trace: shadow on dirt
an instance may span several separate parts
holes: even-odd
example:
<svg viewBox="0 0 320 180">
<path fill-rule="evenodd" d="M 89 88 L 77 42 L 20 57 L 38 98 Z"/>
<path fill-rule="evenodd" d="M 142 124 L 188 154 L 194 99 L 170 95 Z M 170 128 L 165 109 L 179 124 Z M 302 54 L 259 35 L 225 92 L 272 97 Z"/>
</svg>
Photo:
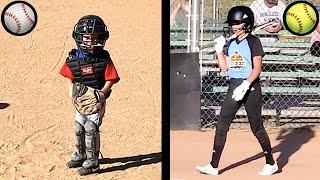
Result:
<svg viewBox="0 0 320 180">
<path fill-rule="evenodd" d="M 315 132 L 313 129 L 314 125 L 308 125 L 310 126 L 305 126 L 297 128 L 289 129 L 282 129 L 276 139 L 277 140 L 281 140 L 279 144 L 272 148 L 273 153 L 277 152 L 281 152 L 278 158 L 274 157 L 277 162 L 278 162 L 279 169 L 278 173 L 282 171 L 283 167 L 287 165 L 291 156 L 299 150 L 302 146 L 304 144 L 308 142 L 315 136 Z M 224 172 L 237 167 L 258 159 L 264 157 L 264 155 L 262 152 L 247 158 L 238 162 L 232 164 L 224 168 L 219 171 L 220 174 Z M 263 166 L 262 164 L 261 167 Z"/>
<path fill-rule="evenodd" d="M 0 103 L 0 109 L 4 109 L 8 107 L 10 105 L 7 103 Z"/>
<path fill-rule="evenodd" d="M 100 170 L 99 173 L 113 172 L 114 171 L 125 170 L 129 168 L 142 166 L 143 165 L 155 164 L 161 162 L 162 157 L 162 153 L 160 152 L 156 153 L 152 153 L 143 155 L 132 156 L 130 157 L 110 158 L 104 158 L 99 160 L 99 163 L 102 164 L 122 163 L 126 163 L 125 164 L 116 166 L 114 166 L 103 169 Z"/>
</svg>

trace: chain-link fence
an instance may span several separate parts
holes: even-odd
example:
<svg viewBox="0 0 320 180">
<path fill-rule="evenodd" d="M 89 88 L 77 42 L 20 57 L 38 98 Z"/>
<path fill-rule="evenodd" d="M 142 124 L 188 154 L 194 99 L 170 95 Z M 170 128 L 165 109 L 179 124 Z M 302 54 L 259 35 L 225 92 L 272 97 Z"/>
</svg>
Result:
<svg viewBox="0 0 320 180">
<path fill-rule="evenodd" d="M 270 123 L 276 125 L 281 125 L 300 126 L 312 123 L 320 123 L 320 42 L 320 33 L 315 32 L 306 36 L 297 36 L 293 35 L 286 30 L 281 30 L 278 32 L 271 33 L 266 30 L 262 30 L 254 33 L 260 40 L 266 54 L 263 59 L 263 71 L 260 76 L 262 86 L 263 98 L 263 103 L 262 116 L 266 123 Z M 202 79 L 201 106 L 201 126 L 204 128 L 212 128 L 215 124 L 220 114 L 221 104 L 225 97 L 229 80 L 227 74 L 219 72 L 217 57 L 213 46 L 200 50 L 200 71 Z M 232 7 L 238 5 L 243 5 L 250 6 L 254 0 L 240 0 L 236 1 L 226 0 L 203 0 L 201 3 L 201 28 L 200 49 L 206 45 L 212 43 L 213 39 L 222 34 L 226 35 L 226 24 L 222 24 L 226 19 L 227 12 Z M 187 51 L 190 27 L 188 29 L 189 20 L 188 12 L 184 11 L 180 11 L 177 15 L 176 23 L 171 28 L 170 40 L 171 46 L 171 53 Z M 239 128 L 248 126 L 245 108 L 241 108 L 237 113 L 233 126 Z M 310 0 L 319 10 L 320 5 L 319 1 L 316 1 Z M 287 5 L 294 0 L 289 1 L 282 1 Z"/>
</svg>

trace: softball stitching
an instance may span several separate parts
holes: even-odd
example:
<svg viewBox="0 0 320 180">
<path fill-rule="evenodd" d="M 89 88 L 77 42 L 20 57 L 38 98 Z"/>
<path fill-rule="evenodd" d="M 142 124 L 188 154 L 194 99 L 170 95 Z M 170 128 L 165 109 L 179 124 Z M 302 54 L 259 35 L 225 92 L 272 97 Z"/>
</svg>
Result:
<svg viewBox="0 0 320 180">
<path fill-rule="evenodd" d="M 316 21 L 309 13 L 308 8 L 306 4 L 303 4 L 304 8 L 304 10 L 306 13 L 309 19 L 314 23 L 316 23 Z"/>
<path fill-rule="evenodd" d="M 289 12 L 286 14 L 296 19 L 298 23 L 299 27 L 299 31 L 301 34 L 303 27 L 302 22 L 300 18 L 295 14 L 290 12 Z"/>
</svg>

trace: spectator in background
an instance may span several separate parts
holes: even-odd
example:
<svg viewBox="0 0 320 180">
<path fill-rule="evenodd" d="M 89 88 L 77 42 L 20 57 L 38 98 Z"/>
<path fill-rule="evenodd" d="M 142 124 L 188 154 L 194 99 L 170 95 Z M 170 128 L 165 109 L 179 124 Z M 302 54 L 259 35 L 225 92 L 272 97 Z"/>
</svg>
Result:
<svg viewBox="0 0 320 180">
<path fill-rule="evenodd" d="M 189 10 L 189 1 L 187 0 L 170 0 L 170 26 L 175 25 L 175 20 L 177 13 L 179 10 L 183 10 L 188 12 Z"/>
<path fill-rule="evenodd" d="M 273 19 L 277 19 L 281 22 L 273 26 L 266 28 L 266 31 L 273 33 L 278 32 L 283 29 L 283 19 L 282 19 L 286 6 L 282 1 L 274 0 L 254 0 L 250 7 L 254 13 L 255 25 L 260 25 L 268 22 Z"/>
<path fill-rule="evenodd" d="M 311 55 L 320 57 L 320 21 L 316 29 L 312 34 L 310 42 L 311 46 L 310 51 Z"/>
</svg>

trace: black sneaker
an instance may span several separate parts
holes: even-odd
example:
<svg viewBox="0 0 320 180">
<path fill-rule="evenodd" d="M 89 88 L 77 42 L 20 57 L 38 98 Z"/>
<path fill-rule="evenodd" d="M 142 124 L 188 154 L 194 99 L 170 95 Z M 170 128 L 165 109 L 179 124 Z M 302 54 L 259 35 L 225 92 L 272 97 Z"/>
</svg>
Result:
<svg viewBox="0 0 320 180">
<path fill-rule="evenodd" d="M 83 160 L 70 160 L 70 161 L 66 163 L 68 164 L 66 164 L 68 168 L 75 168 L 82 167 L 83 162 L 85 161 Z"/>
<path fill-rule="evenodd" d="M 100 166 L 98 165 L 99 166 L 94 166 L 89 168 L 85 168 L 83 167 L 78 170 L 79 175 L 83 176 L 95 173 L 99 171 L 100 170 Z"/>
</svg>

